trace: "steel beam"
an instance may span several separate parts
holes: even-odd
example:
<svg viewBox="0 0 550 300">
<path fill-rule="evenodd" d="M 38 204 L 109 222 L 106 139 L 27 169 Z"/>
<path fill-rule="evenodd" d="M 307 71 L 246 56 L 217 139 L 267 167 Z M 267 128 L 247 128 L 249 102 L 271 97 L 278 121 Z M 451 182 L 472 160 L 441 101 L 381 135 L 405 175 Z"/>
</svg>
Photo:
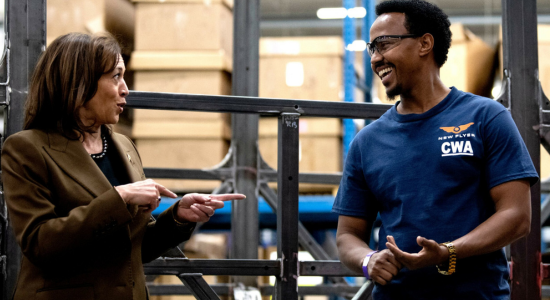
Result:
<svg viewBox="0 0 550 300">
<path fill-rule="evenodd" d="M 319 244 L 311 235 L 302 223 L 302 222 L 298 220 L 298 241 L 302 248 L 309 252 L 315 260 L 329 260 L 331 259 L 324 249 Z M 275 213 L 277 210 L 277 195 L 266 183 L 262 183 L 260 187 L 260 191 L 265 200 Z M 347 285 L 346 281 L 342 278 L 334 277 L 329 279 L 334 283 L 342 284 Z"/>
<path fill-rule="evenodd" d="M 172 295 L 193 295 L 191 289 L 186 286 L 182 285 L 172 284 L 148 284 L 147 287 L 149 291 L 150 295 L 167 295 L 165 296 Z M 209 287 L 218 295 L 222 296 L 231 295 L 233 286 L 232 284 L 213 284 Z"/>
<path fill-rule="evenodd" d="M 339 261 L 337 260 L 330 260 L 328 261 L 303 261 L 299 263 L 299 272 L 300 276 L 327 276 L 350 277 L 360 277 L 364 275 L 350 270 Z"/>
<path fill-rule="evenodd" d="M 257 187 L 258 176 L 257 171 L 257 158 L 258 122 L 259 116 L 255 114 L 232 114 L 232 136 L 231 147 L 235 149 L 234 164 L 234 191 L 247 195 L 247 199 L 239 201 L 232 201 L 232 224 L 231 228 L 232 238 L 230 257 L 235 258 L 254 259 L 258 257 L 259 234 L 259 223 Z M 241 0 L 235 2 L 233 10 L 234 20 L 233 74 L 232 78 L 233 86 L 233 95 L 258 97 L 259 51 L 259 0 Z M 235 277 L 233 281 L 242 283 L 246 286 L 257 286 L 257 279 L 248 277 Z"/>
<path fill-rule="evenodd" d="M 227 96 L 184 94 L 149 92 L 139 91 L 131 91 L 127 99 L 127 106 L 132 108 L 176 110 L 196 111 L 242 113 L 277 116 L 283 113 L 298 113 L 302 116 L 308 116 L 338 118 L 367 119 L 377 119 L 389 109 L 393 105 L 387 104 L 359 103 L 349 103 L 326 101 L 282 99 L 236 96 Z"/>
<path fill-rule="evenodd" d="M 278 260 L 239 259 L 190 259 L 166 258 L 164 259 L 158 259 L 144 265 L 144 270 L 146 275 L 178 275 L 182 273 L 201 273 L 204 275 L 217 275 L 240 276 L 275 276 L 280 274 L 281 264 Z"/>
<path fill-rule="evenodd" d="M 281 262 L 282 271 L 277 278 L 275 300 L 289 300 L 298 299 L 298 286 L 297 282 L 298 276 L 298 220 L 299 215 L 298 206 L 298 192 L 299 156 L 298 152 L 299 142 L 299 115 L 294 113 L 284 113 L 279 117 L 278 128 L 278 190 L 277 213 L 277 254 Z"/>
<path fill-rule="evenodd" d="M 186 273 L 178 275 L 179 279 L 189 288 L 196 299 L 203 300 L 221 300 L 216 293 L 208 284 L 204 279 L 200 273 Z"/>
<path fill-rule="evenodd" d="M 338 295 L 343 296 L 358 293 L 361 287 L 357 286 L 354 286 L 335 284 L 330 285 L 308 286 L 300 287 L 299 296 L 318 295 Z M 192 295 L 191 289 L 183 285 L 179 285 L 171 284 L 167 285 L 155 284 L 148 284 L 147 286 L 151 295 Z M 233 294 L 234 284 L 214 284 L 210 286 L 215 293 L 220 296 L 232 296 Z M 274 287 L 269 285 L 261 285 L 259 288 L 261 295 L 268 296 L 273 294 Z"/>
<path fill-rule="evenodd" d="M 303 183 L 326 184 L 330 184 L 339 185 L 342 175 L 341 171 L 338 173 L 327 174 L 313 173 L 299 173 L 299 182 Z M 277 182 L 277 171 L 270 171 L 260 170 L 260 177 L 265 180 L 269 182 Z"/>
<path fill-rule="evenodd" d="M 246 259 L 203 259 L 163 258 L 144 264 L 144 270 L 146 275 L 178 275 L 182 273 L 200 273 L 204 275 L 252 276 L 280 276 L 285 266 L 280 260 Z M 325 276 L 348 277 L 360 277 L 364 275 L 357 273 L 350 270 L 337 260 L 315 261 L 303 261 L 299 262 L 296 258 L 295 268 L 299 268 L 299 272 L 300 276 Z"/>
<path fill-rule="evenodd" d="M 6 108 L 4 116 L 5 128 L 3 139 L 12 134 L 22 130 L 24 117 L 24 105 L 27 95 L 28 83 L 40 55 L 45 48 L 46 32 L 46 0 L 6 0 L 6 20 L 5 25 L 7 46 L 10 56 L 3 59 L 10 59 L 4 62 L 8 64 L 9 83 L 7 82 Z M 2 299 L 11 299 L 17 278 L 21 256 L 21 252 L 10 227 L 6 221 L 2 223 L 2 261 L 6 263 L 2 268 Z M 4 218 L 8 215 L 3 197 L 2 200 L 2 213 Z"/>
<path fill-rule="evenodd" d="M 183 179 L 219 180 L 223 181 L 233 178 L 233 169 L 229 168 L 203 169 L 192 169 L 158 168 L 144 168 L 145 175 L 149 178 L 160 178 Z M 328 174 L 312 173 L 299 173 L 299 181 L 303 183 L 328 184 L 338 185 L 341 179 L 342 173 L 337 173 Z M 263 180 L 270 182 L 277 182 L 277 171 L 262 169 L 259 172 L 259 177 Z"/>
<path fill-rule="evenodd" d="M 539 133 L 533 129 L 539 129 L 540 121 L 539 110 L 541 106 L 541 98 L 538 92 L 539 85 L 538 74 L 538 56 L 537 41 L 536 0 L 503 0 L 503 41 L 504 69 L 508 74 L 510 86 L 510 109 L 513 117 L 529 151 L 532 161 L 540 174 L 540 140 Z M 531 188 L 532 221 L 530 234 L 511 245 L 512 274 L 511 278 L 512 300 L 528 300 L 541 299 L 541 240 L 540 223 L 541 211 L 540 182 Z"/>
</svg>

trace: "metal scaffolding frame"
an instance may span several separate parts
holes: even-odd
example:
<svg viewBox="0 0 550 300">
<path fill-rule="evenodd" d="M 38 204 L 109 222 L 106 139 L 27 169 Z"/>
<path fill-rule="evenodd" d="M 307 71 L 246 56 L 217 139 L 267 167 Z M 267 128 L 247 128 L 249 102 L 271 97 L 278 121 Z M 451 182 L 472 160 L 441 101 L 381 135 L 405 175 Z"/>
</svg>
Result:
<svg viewBox="0 0 550 300">
<path fill-rule="evenodd" d="M 235 33 L 233 87 L 233 96 L 215 96 L 131 91 L 127 105 L 132 108 L 225 112 L 233 114 L 233 137 L 229 153 L 219 166 L 206 170 L 172 169 L 145 169 L 147 177 L 223 180 L 217 192 L 239 192 L 247 194 L 249 200 L 233 203 L 232 232 L 234 241 L 229 260 L 208 260 L 177 258 L 164 258 L 145 265 L 147 275 L 177 275 L 187 286 L 149 286 L 153 294 L 193 294 L 199 299 L 219 299 L 217 295 L 228 295 L 239 282 L 251 287 L 256 285 L 255 276 L 274 276 L 278 279 L 275 287 L 258 287 L 263 294 L 273 294 L 276 300 L 291 300 L 307 294 L 336 294 L 350 297 L 355 293 L 354 299 L 367 299 L 373 286 L 369 281 L 362 288 L 350 286 L 338 278 L 344 276 L 361 276 L 344 267 L 339 261 L 332 261 L 300 223 L 298 217 L 298 182 L 323 183 L 339 183 L 340 174 L 316 174 L 298 173 L 298 135 L 299 117 L 306 116 L 337 118 L 377 118 L 388 109 L 389 105 L 365 103 L 338 103 L 334 102 L 257 98 L 259 21 L 259 0 L 236 1 L 234 11 Z M 504 75 L 503 93 L 497 100 L 510 109 L 537 169 L 540 170 L 539 143 L 550 149 L 550 103 L 541 90 L 538 75 L 536 5 L 536 0 L 503 0 Z M 29 77 L 40 54 L 45 49 L 46 23 L 46 0 L 6 0 L 6 48 L 2 61 L 0 91 L 0 105 L 4 106 L 5 130 L 2 139 L 22 129 L 23 117 L 23 105 L 26 97 Z M 531 189 L 533 216 L 531 234 L 511 245 L 512 285 L 512 299 L 541 299 L 541 274 L 547 274 L 548 266 L 541 264 L 540 251 L 540 183 Z M 2 279 L 0 283 L 2 299 L 10 299 L 17 276 L 21 254 L 10 228 L 3 194 L 1 200 L 0 260 Z M 257 260 L 258 222 L 257 198 L 263 196 L 277 213 L 277 260 Z M 259 115 L 279 116 L 278 167 L 276 172 L 262 160 L 257 147 Z M 326 276 L 334 279 L 331 284 L 311 288 L 297 287 L 298 276 Z M 201 275 L 234 275 L 234 283 L 208 286 Z M 297 256 L 299 245 L 311 252 L 316 261 L 299 261 Z M 267 182 L 276 180 L 279 184 L 277 194 L 267 186 Z"/>
</svg>

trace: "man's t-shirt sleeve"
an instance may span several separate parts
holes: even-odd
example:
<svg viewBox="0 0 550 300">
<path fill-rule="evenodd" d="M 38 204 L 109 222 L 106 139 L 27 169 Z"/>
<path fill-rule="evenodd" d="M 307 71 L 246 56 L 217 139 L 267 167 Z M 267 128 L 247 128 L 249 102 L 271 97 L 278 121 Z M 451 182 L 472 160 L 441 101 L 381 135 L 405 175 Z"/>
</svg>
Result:
<svg viewBox="0 0 550 300">
<path fill-rule="evenodd" d="M 345 163 L 342 177 L 338 192 L 333 205 L 332 211 L 337 214 L 364 218 L 374 215 L 378 212 L 376 201 L 368 187 L 362 168 L 361 151 L 357 137 L 351 144 Z"/>
<path fill-rule="evenodd" d="M 509 112 L 504 110 L 499 113 L 484 126 L 484 143 L 486 164 L 485 165 L 485 179 L 490 188 L 512 180 L 525 179 L 529 181 L 531 185 L 535 184 L 538 180 L 538 174 L 533 164 L 525 144 Z"/>
</svg>

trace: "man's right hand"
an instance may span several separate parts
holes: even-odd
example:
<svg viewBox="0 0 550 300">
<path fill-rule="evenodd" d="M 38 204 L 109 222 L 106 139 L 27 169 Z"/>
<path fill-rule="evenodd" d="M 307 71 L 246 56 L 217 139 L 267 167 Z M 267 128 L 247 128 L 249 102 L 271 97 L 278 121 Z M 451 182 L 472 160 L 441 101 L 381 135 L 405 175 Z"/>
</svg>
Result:
<svg viewBox="0 0 550 300">
<path fill-rule="evenodd" d="M 396 276 L 401 268 L 402 268 L 402 264 L 397 261 L 395 257 L 389 249 L 385 249 L 381 251 L 376 253 L 371 256 L 367 266 L 370 277 L 373 281 L 381 285 L 385 285 L 392 280 L 394 276 Z"/>
</svg>

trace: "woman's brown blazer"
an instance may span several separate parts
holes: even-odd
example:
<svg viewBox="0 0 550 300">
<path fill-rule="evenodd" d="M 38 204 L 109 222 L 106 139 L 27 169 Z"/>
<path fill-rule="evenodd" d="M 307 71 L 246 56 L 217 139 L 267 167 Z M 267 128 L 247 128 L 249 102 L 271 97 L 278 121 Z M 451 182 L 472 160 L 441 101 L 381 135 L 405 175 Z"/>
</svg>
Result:
<svg viewBox="0 0 550 300">
<path fill-rule="evenodd" d="M 180 225 L 175 222 L 172 207 L 161 214 L 156 221 L 152 221 L 150 213 L 144 213 L 134 205 L 126 205 L 78 140 L 70 140 L 58 133 L 38 130 L 25 130 L 9 137 L 4 143 L 1 160 L 3 182 L 10 220 L 17 240 L 23 253 L 14 299 L 21 300 L 39 299 L 43 300 L 134 299 L 148 299 L 142 262 L 149 262 L 191 236 L 194 224 Z M 132 183 L 145 179 L 140 158 L 134 144 L 125 136 L 113 133 L 111 137 L 114 145 L 108 145 L 116 150 Z"/>
</svg>

